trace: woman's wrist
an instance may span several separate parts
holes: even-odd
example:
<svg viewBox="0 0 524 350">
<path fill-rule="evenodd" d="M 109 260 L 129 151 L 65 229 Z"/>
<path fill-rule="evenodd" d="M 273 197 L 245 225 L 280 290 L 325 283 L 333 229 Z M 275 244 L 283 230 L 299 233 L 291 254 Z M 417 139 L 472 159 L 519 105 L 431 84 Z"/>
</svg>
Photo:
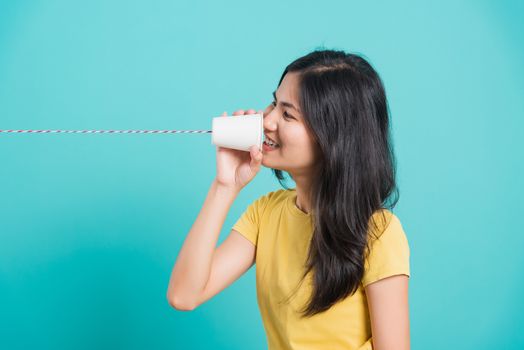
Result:
<svg viewBox="0 0 524 350">
<path fill-rule="evenodd" d="M 215 178 L 212 184 L 212 185 L 217 193 L 219 193 L 223 195 L 233 195 L 235 196 L 239 194 L 242 188 L 237 187 L 239 186 L 220 184 Z"/>
</svg>

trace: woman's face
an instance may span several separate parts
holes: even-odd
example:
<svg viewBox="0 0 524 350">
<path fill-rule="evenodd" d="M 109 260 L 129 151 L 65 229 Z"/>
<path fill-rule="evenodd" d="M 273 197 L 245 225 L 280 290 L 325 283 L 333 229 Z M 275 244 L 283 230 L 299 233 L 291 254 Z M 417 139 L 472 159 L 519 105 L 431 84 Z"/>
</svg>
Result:
<svg viewBox="0 0 524 350">
<path fill-rule="evenodd" d="M 264 110 L 264 126 L 265 140 L 270 139 L 278 144 L 278 147 L 270 150 L 263 149 L 263 160 L 262 165 L 271 168 L 288 172 L 294 177 L 297 176 L 310 174 L 317 164 L 318 154 L 317 156 L 318 148 L 312 137 L 307 130 L 298 102 L 298 73 L 287 73 L 281 83 L 274 95 L 276 99 Z"/>
</svg>

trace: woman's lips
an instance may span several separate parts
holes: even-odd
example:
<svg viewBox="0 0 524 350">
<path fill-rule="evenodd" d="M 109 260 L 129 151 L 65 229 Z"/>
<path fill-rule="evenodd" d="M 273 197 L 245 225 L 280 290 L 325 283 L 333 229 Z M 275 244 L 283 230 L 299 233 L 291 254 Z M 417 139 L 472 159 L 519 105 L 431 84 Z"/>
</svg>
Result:
<svg viewBox="0 0 524 350">
<path fill-rule="evenodd" d="M 264 133 L 265 139 L 266 139 L 272 142 L 277 145 L 279 145 L 278 141 L 277 143 L 276 141 L 265 134 Z"/>
<path fill-rule="evenodd" d="M 266 141 L 264 141 L 262 146 L 263 150 L 267 152 L 269 151 L 276 150 L 276 149 L 280 147 L 279 146 L 273 147 L 268 145 Z"/>
</svg>

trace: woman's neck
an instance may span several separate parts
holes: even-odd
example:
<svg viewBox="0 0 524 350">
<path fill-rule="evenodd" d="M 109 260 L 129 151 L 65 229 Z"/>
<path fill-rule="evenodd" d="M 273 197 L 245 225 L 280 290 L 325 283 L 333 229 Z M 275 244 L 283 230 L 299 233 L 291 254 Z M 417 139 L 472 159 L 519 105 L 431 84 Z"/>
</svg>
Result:
<svg viewBox="0 0 524 350">
<path fill-rule="evenodd" d="M 295 205 L 302 211 L 308 214 L 311 212 L 311 197 L 310 193 L 311 187 L 311 181 L 309 177 L 301 176 L 292 177 L 296 184 L 296 190 L 297 194 L 296 201 Z"/>
</svg>

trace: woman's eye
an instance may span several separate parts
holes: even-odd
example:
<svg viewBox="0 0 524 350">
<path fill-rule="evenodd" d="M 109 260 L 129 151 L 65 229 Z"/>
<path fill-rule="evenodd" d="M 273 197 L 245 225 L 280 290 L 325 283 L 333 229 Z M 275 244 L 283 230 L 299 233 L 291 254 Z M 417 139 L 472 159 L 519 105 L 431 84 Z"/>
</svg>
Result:
<svg viewBox="0 0 524 350">
<path fill-rule="evenodd" d="M 296 119 L 290 115 L 289 115 L 285 110 L 283 114 L 284 118 L 289 119 Z M 276 103 L 277 102 L 273 101 L 271 102 L 271 106 L 276 107 Z"/>
</svg>

